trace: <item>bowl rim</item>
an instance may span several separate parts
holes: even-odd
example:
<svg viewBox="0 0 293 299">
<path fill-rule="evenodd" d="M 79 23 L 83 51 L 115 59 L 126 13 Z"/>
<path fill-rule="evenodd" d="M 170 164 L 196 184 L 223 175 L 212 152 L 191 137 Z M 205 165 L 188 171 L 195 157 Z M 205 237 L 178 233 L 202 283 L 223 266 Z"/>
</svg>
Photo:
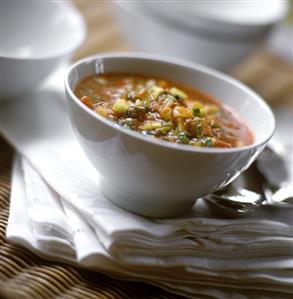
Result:
<svg viewBox="0 0 293 299">
<path fill-rule="evenodd" d="M 119 132 L 146 142 L 174 150 L 202 153 L 208 153 L 212 154 L 221 153 L 225 154 L 242 152 L 255 149 L 268 142 L 274 133 L 276 125 L 274 114 L 268 105 L 257 93 L 236 79 L 228 75 L 209 67 L 182 59 L 163 55 L 138 52 L 108 52 L 89 56 L 79 60 L 70 66 L 67 71 L 65 77 L 65 89 L 70 96 L 70 100 L 75 102 L 81 109 L 93 117 L 97 120 Z M 240 147 L 228 148 L 219 148 L 197 147 L 169 142 L 140 133 L 124 127 L 112 121 L 101 116 L 83 104 L 80 100 L 74 93 L 69 84 L 69 78 L 73 71 L 81 64 L 88 64 L 98 59 L 106 59 L 109 58 L 119 58 L 143 60 L 149 60 L 173 64 L 179 67 L 185 67 L 210 75 L 219 79 L 224 80 L 243 90 L 257 101 L 269 114 L 272 122 L 272 130 L 263 138 L 261 140 L 250 145 Z"/>
<path fill-rule="evenodd" d="M 0 57 L 2 59 L 18 60 L 29 61 L 33 61 L 48 60 L 55 59 L 60 57 L 65 56 L 75 51 L 82 44 L 86 37 L 86 27 L 85 22 L 82 16 L 76 6 L 70 2 L 54 0 L 47 2 L 58 10 L 62 9 L 67 11 L 65 18 L 70 18 L 74 16 L 78 22 L 78 27 L 77 25 L 79 37 L 74 39 L 74 43 L 69 47 L 66 47 L 66 49 L 53 54 L 53 55 L 49 53 L 45 55 L 41 54 L 35 57 L 32 56 L 28 57 L 20 57 L 22 56 L 7 54 L 9 55 L 4 55 L 2 50 Z"/>
</svg>

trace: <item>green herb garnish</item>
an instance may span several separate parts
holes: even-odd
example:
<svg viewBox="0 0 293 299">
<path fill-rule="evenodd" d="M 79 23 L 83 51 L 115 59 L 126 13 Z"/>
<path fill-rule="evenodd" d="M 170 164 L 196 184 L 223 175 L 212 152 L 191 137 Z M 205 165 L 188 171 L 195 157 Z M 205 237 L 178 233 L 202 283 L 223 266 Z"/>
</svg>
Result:
<svg viewBox="0 0 293 299">
<path fill-rule="evenodd" d="M 180 143 L 184 144 L 188 144 L 190 143 L 190 139 L 187 133 L 185 132 L 181 132 L 180 134 L 179 132 L 178 138 L 180 142 Z"/>
<path fill-rule="evenodd" d="M 193 107 L 192 110 L 192 112 L 193 116 L 197 117 L 200 116 L 200 108 Z"/>
</svg>

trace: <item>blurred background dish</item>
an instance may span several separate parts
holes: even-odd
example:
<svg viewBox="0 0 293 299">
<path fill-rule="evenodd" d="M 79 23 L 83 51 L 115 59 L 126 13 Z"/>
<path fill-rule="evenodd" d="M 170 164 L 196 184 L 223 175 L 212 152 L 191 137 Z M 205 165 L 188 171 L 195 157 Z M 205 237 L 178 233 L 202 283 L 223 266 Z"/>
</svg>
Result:
<svg viewBox="0 0 293 299">
<path fill-rule="evenodd" d="M 1 1 L 1 8 L 2 12 L 1 19 L 1 70 L 4 74 L 1 78 L 1 88 L 0 101 L 23 94 L 37 88 L 39 83 L 45 78 L 63 62 L 70 59 L 71 55 L 83 41 L 85 36 L 85 27 L 83 19 L 73 5 L 69 2 L 53 1 L 40 2 L 34 1 Z"/>
<path fill-rule="evenodd" d="M 266 39 L 271 31 L 278 22 L 284 18 L 288 9 L 288 2 L 283 0 L 267 1 L 256 0 L 254 1 L 194 1 L 154 2 L 136 1 L 132 2 L 124 1 L 114 1 L 116 10 L 116 17 L 125 36 L 138 50 L 168 55 L 183 58 L 222 70 L 234 65 L 251 52 L 260 43 Z"/>
</svg>

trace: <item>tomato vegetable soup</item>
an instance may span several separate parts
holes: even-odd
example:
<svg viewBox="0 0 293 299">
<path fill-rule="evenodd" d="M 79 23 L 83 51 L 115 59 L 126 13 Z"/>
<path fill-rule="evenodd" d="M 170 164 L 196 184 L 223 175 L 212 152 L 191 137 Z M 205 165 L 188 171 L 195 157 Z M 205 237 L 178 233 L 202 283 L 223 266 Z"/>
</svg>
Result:
<svg viewBox="0 0 293 299">
<path fill-rule="evenodd" d="M 208 95 L 196 89 L 161 78 L 130 74 L 105 74 L 90 76 L 84 79 L 77 85 L 75 93 L 85 105 L 102 116 L 132 130 L 166 141 L 198 147 L 212 147 L 225 148 L 245 146 L 253 143 L 253 135 L 243 120 L 229 107 Z"/>
</svg>

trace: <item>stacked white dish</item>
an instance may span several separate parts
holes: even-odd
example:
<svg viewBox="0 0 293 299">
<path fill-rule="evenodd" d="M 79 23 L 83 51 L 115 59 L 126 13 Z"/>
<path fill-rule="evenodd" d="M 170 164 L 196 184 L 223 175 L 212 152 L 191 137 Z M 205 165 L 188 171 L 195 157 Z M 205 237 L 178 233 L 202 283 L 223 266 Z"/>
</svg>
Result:
<svg viewBox="0 0 293 299">
<path fill-rule="evenodd" d="M 255 0 L 255 1 L 159 1 L 115 1 L 116 15 L 123 33 L 138 50 L 179 57 L 204 64 L 219 69 L 225 69 L 240 61 L 265 39 L 274 27 L 285 15 L 287 11 L 287 1 L 278 0 L 270 1 Z"/>
</svg>

